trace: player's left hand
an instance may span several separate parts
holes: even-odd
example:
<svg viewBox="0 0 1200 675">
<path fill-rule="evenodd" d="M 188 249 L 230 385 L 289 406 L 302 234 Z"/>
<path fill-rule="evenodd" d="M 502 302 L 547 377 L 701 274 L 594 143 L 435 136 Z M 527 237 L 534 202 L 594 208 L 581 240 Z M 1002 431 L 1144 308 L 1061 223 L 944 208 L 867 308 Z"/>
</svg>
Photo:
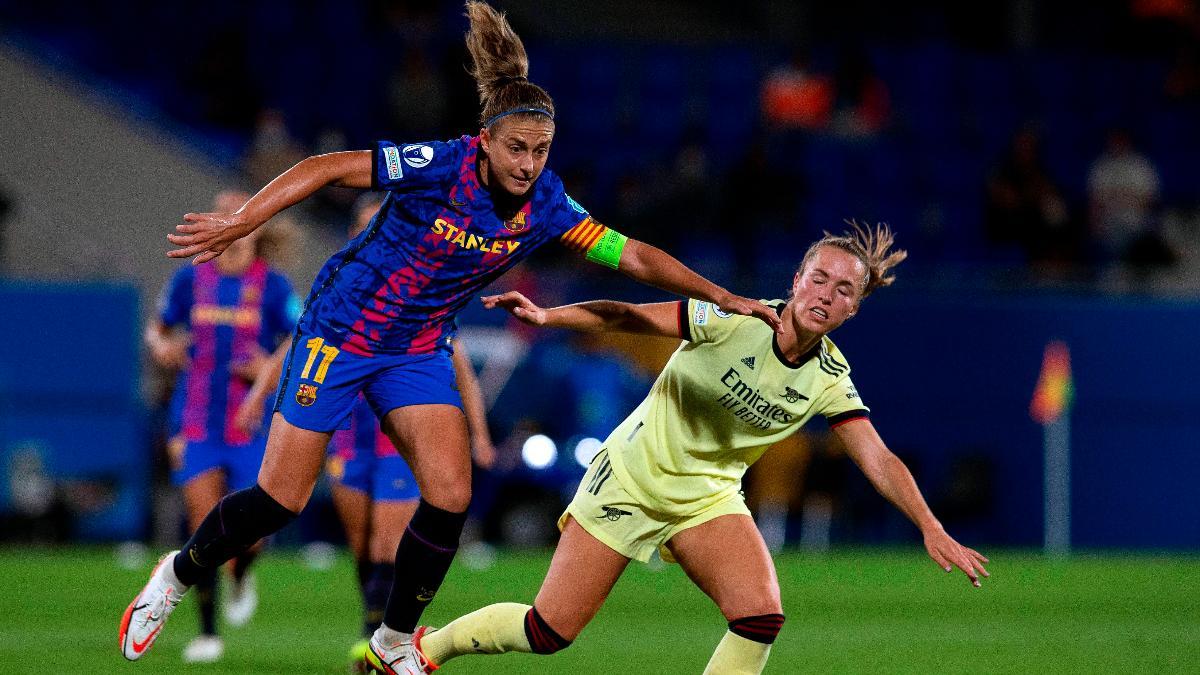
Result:
<svg viewBox="0 0 1200 675">
<path fill-rule="evenodd" d="M 269 361 L 271 356 L 258 345 L 253 345 L 249 354 L 235 362 L 231 368 L 232 372 L 239 377 L 249 382 L 255 381 Z"/>
<path fill-rule="evenodd" d="M 530 325 L 541 326 L 546 322 L 546 311 L 534 303 L 522 294 L 515 291 L 510 291 L 499 295 L 485 296 L 480 299 L 486 309 L 503 308 L 523 322 Z"/>
<path fill-rule="evenodd" d="M 192 264 L 200 264 L 218 257 L 231 243 L 256 229 L 257 224 L 246 221 L 240 214 L 218 213 L 188 213 L 183 216 L 185 222 L 176 226 L 176 233 L 168 234 L 168 240 L 178 248 L 167 252 L 168 257 L 181 258 L 196 256 Z"/>
<path fill-rule="evenodd" d="M 990 577 L 983 564 L 990 562 L 985 556 L 970 548 L 961 545 L 951 537 L 940 526 L 924 532 L 924 545 L 930 557 L 946 572 L 951 572 L 954 566 L 960 568 L 976 588 L 981 586 L 979 577 Z"/>
<path fill-rule="evenodd" d="M 234 424 L 243 434 L 252 435 L 257 433 L 262 423 L 264 408 L 264 402 L 261 398 L 254 396 L 248 396 L 239 406 L 235 414 Z"/>
<path fill-rule="evenodd" d="M 496 460 L 496 452 L 495 447 L 489 442 L 484 443 L 476 443 L 473 447 L 473 458 L 476 465 L 481 468 L 486 470 L 494 467 Z"/>
<path fill-rule="evenodd" d="M 779 317 L 773 309 L 757 301 L 730 293 L 727 297 L 716 303 L 721 310 L 730 313 L 755 317 L 765 322 L 777 333 L 782 331 L 782 323 Z"/>
</svg>

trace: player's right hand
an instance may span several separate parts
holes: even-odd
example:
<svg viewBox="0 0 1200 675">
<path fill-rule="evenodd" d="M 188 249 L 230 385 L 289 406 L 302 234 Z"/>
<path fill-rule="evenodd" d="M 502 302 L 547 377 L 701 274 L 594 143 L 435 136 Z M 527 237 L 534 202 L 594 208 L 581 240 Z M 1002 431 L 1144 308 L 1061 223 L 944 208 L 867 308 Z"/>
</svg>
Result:
<svg viewBox="0 0 1200 675">
<path fill-rule="evenodd" d="M 178 248 L 167 252 L 168 257 L 181 258 L 196 256 L 192 263 L 200 264 L 218 257 L 234 241 L 252 232 L 258 225 L 244 220 L 242 215 L 225 213 L 188 213 L 183 216 L 185 222 L 177 225 L 173 234 L 168 234 L 168 240 Z"/>
<path fill-rule="evenodd" d="M 716 303 L 721 310 L 730 313 L 755 317 L 768 324 L 777 333 L 782 331 L 782 322 L 777 313 L 771 308 L 758 301 L 740 296 L 729 294 L 729 296 Z"/>
<path fill-rule="evenodd" d="M 496 450 L 489 440 L 488 442 L 473 443 L 472 452 L 474 463 L 481 468 L 490 470 L 496 464 Z"/>
<path fill-rule="evenodd" d="M 950 572 L 953 567 L 957 567 L 964 572 L 971 584 L 977 588 L 981 586 L 979 576 L 986 577 L 990 576 L 983 564 L 990 561 L 986 557 L 974 550 L 960 544 L 946 533 L 940 526 L 924 533 L 924 542 L 928 555 L 946 572 Z"/>
<path fill-rule="evenodd" d="M 486 309 L 502 308 L 506 310 L 516 318 L 529 325 L 538 326 L 544 325 L 546 320 L 546 311 L 535 304 L 519 292 L 511 291 L 499 295 L 485 296 L 480 299 Z"/>
<path fill-rule="evenodd" d="M 251 395 L 245 398 L 236 411 L 234 421 L 236 427 L 244 434 L 253 435 L 258 431 L 262 423 L 264 408 L 264 401 L 259 397 Z"/>
<path fill-rule="evenodd" d="M 230 369 L 234 374 L 246 381 L 252 383 L 259 378 L 270 365 L 271 355 L 256 344 L 251 346 L 245 357 L 234 362 Z"/>
<path fill-rule="evenodd" d="M 155 363 L 165 368 L 176 370 L 184 370 L 188 364 L 188 344 L 184 339 L 163 338 L 152 341 L 150 346 L 151 356 Z"/>
</svg>

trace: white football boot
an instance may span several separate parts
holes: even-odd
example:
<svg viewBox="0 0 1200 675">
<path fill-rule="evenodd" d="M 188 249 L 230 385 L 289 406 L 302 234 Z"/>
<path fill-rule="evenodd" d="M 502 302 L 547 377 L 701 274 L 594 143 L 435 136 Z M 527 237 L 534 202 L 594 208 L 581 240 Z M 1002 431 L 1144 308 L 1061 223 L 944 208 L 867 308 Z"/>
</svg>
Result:
<svg viewBox="0 0 1200 675">
<path fill-rule="evenodd" d="M 223 639 L 214 635 L 200 635 L 190 641 L 183 651 L 182 660 L 186 663 L 213 663 L 218 661 L 222 658 L 224 651 Z"/>
<path fill-rule="evenodd" d="M 128 606 L 122 618 L 119 631 L 119 640 L 123 655 L 129 660 L 137 660 L 146 653 L 153 644 L 171 613 L 179 603 L 188 588 L 178 583 L 174 576 L 172 565 L 177 550 L 164 555 L 153 572 L 147 584 Z"/>
<path fill-rule="evenodd" d="M 379 641 L 379 630 L 371 637 L 365 657 L 365 664 L 375 672 L 387 675 L 426 675 L 440 668 L 428 660 L 422 652 L 415 646 L 429 628 L 423 626 L 418 627 L 411 640 L 407 640 L 390 649 L 384 648 Z"/>
<path fill-rule="evenodd" d="M 253 616 L 257 608 L 258 598 L 254 576 L 247 572 L 243 577 L 241 582 L 233 581 L 229 584 L 227 597 L 222 604 L 224 618 L 231 626 L 238 627 L 246 625 Z"/>
</svg>

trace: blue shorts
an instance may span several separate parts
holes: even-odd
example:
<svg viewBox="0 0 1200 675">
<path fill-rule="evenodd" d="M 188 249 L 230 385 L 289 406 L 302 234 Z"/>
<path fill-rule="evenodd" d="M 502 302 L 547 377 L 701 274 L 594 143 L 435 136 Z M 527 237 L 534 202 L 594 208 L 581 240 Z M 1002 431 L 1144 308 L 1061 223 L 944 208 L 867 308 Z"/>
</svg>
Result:
<svg viewBox="0 0 1200 675">
<path fill-rule="evenodd" d="M 259 435 L 246 445 L 234 446 L 219 442 L 190 442 L 177 437 L 171 441 L 172 483 L 180 487 L 213 468 L 225 471 L 227 488 L 230 492 L 250 487 L 256 483 L 266 446 L 266 435 Z"/>
<path fill-rule="evenodd" d="M 377 355 L 366 357 L 342 351 L 324 343 L 323 339 L 300 335 L 294 341 L 285 364 L 274 408 L 292 425 L 312 431 L 325 432 L 349 428 L 349 420 L 359 392 L 363 393 L 377 417 L 381 419 L 393 409 L 421 404 L 446 404 L 463 407 L 458 390 L 450 350 L 413 355 Z"/>
<path fill-rule="evenodd" d="M 405 460 L 398 455 L 378 456 L 373 452 L 359 452 L 351 459 L 335 453 L 329 457 L 327 470 L 332 479 L 342 486 L 367 494 L 374 501 L 412 501 L 420 498 L 420 492 L 413 474 Z"/>
</svg>

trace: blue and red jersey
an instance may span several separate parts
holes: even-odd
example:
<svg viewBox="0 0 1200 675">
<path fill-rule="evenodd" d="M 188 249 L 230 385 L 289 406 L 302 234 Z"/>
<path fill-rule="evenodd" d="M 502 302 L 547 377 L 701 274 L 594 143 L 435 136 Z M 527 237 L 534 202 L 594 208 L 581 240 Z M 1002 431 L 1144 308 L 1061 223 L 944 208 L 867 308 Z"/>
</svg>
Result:
<svg viewBox="0 0 1200 675">
<path fill-rule="evenodd" d="M 373 155 L 373 188 L 387 192 L 381 208 L 367 228 L 327 262 L 314 282 L 301 323 L 301 334 L 321 336 L 358 356 L 420 354 L 448 348 L 456 330 L 454 318 L 472 296 L 546 242 L 559 238 L 569 247 L 583 252 L 604 228 L 592 222 L 586 210 L 567 196 L 560 179 L 549 169 L 544 170 L 524 202 L 500 211 L 476 173 L 480 139 L 464 136 L 456 140 L 399 146 L 387 141 L 378 142 Z"/>
<path fill-rule="evenodd" d="M 299 304 L 287 279 L 259 258 L 241 276 L 223 276 L 214 263 L 182 266 L 169 283 L 160 302 L 159 319 L 168 327 L 184 327 L 190 332 L 189 367 L 178 378 L 171 406 L 171 426 L 189 441 L 243 445 L 252 439 L 234 425 L 235 414 L 252 384 L 233 373 L 233 368 L 249 359 L 259 350 L 269 353 L 293 331 L 299 314 Z"/>
</svg>

